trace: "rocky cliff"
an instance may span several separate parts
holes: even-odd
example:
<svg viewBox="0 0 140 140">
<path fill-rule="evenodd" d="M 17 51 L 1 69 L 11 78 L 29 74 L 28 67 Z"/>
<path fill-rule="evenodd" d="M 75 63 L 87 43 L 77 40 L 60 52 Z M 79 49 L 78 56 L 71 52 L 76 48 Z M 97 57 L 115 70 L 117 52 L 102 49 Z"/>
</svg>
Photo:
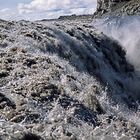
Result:
<svg viewBox="0 0 140 140">
<path fill-rule="evenodd" d="M 109 15 L 133 15 L 140 14 L 140 1 L 138 0 L 97 0 L 97 9 L 94 15 L 96 16 L 94 17 L 98 17 L 106 15 L 108 16 Z"/>
</svg>

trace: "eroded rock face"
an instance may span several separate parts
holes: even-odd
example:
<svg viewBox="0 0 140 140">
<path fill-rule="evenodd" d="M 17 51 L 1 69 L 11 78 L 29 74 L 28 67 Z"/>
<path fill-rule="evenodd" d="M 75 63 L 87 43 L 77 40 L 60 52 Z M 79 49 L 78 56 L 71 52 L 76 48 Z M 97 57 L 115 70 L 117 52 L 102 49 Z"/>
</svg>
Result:
<svg viewBox="0 0 140 140">
<path fill-rule="evenodd" d="M 113 6 L 117 5 L 118 4 L 123 2 L 127 2 L 131 0 L 97 0 L 97 9 L 98 11 L 102 10 L 106 10 L 107 11 L 113 8 Z"/>
<path fill-rule="evenodd" d="M 98 18 L 99 16 L 107 14 L 115 16 L 118 15 L 130 15 L 139 14 L 140 12 L 140 1 L 138 0 L 97 0 L 97 12 L 96 10 L 95 14 Z"/>
</svg>

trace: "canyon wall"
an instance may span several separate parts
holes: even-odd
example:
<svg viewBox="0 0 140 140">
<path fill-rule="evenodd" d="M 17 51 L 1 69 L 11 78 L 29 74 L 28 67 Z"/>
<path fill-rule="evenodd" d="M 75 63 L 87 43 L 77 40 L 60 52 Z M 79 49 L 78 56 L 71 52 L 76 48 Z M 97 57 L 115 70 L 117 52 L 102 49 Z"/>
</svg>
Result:
<svg viewBox="0 0 140 140">
<path fill-rule="evenodd" d="M 94 15 L 98 17 L 100 16 L 107 15 L 136 15 L 140 14 L 140 1 L 138 0 L 97 0 L 97 9 Z"/>
<path fill-rule="evenodd" d="M 104 10 L 105 11 L 111 10 L 114 6 L 123 2 L 127 2 L 130 0 L 97 0 L 97 10 L 100 11 Z"/>
</svg>

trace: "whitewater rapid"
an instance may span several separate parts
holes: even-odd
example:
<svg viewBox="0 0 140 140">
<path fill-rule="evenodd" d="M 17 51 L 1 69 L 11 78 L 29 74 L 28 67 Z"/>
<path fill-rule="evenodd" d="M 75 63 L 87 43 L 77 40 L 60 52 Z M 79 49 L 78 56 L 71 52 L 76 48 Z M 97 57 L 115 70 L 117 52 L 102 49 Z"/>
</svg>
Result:
<svg viewBox="0 0 140 140">
<path fill-rule="evenodd" d="M 133 83 L 138 81 L 133 65 L 126 60 L 126 53 L 122 47 L 118 42 L 111 39 L 99 31 L 94 27 L 85 22 L 69 20 L 63 21 L 56 21 L 58 20 L 49 22 L 43 21 L 32 22 L 26 21 L 12 22 L 0 21 L 0 28 L 1 32 L 0 37 L 0 69 L 1 67 L 0 97 L 1 101 L 0 130 L 3 139 L 8 137 L 7 136 L 14 138 L 24 132 L 31 132 L 41 136 L 45 139 L 50 138 L 57 139 L 68 138 L 75 139 L 75 137 L 79 140 L 91 139 L 95 138 L 96 140 L 101 139 L 105 140 L 110 139 L 120 140 L 124 138 L 135 139 L 137 138 L 138 129 L 136 123 L 139 127 L 139 105 L 137 100 L 140 100 L 138 87 L 133 86 Z"/>
<path fill-rule="evenodd" d="M 92 23 L 92 25 L 105 34 L 110 37 L 118 41 L 122 46 L 126 52 L 126 57 L 128 61 L 134 65 L 136 73 L 140 71 L 140 60 L 139 62 L 140 54 L 140 16 L 127 16 L 117 17 L 113 16 L 111 17 L 100 19 L 95 19 Z"/>
<path fill-rule="evenodd" d="M 131 91 L 137 91 L 137 95 L 136 100 L 140 97 L 140 60 L 139 62 L 140 54 L 140 16 L 124 16 L 118 17 L 112 16 L 110 17 L 98 19 L 94 19 L 91 25 L 97 29 L 101 32 L 102 32 L 109 37 L 117 41 L 122 47 L 125 50 L 126 54 L 126 60 L 134 66 L 135 73 L 135 77 L 131 83 L 130 81 L 130 85 L 131 89 L 134 89 Z M 128 110 L 127 111 L 121 106 L 122 107 L 118 107 L 120 111 L 117 113 L 122 113 L 127 119 L 132 120 L 137 124 L 140 125 L 140 121 L 139 119 L 140 113 L 138 109 L 138 112 L 132 112 Z M 139 107 L 139 103 L 138 101 L 138 105 Z"/>
</svg>

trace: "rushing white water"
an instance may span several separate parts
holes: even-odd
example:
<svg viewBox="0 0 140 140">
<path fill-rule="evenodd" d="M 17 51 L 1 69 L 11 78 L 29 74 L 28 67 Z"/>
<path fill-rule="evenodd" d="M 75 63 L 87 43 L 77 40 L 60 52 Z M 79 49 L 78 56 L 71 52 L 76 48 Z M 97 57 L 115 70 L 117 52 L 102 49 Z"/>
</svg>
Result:
<svg viewBox="0 0 140 140">
<path fill-rule="evenodd" d="M 125 16 L 121 17 L 111 17 L 103 19 L 97 19 L 94 21 L 93 22 L 93 26 L 97 28 L 99 30 L 106 34 L 107 36 L 111 37 L 120 42 L 121 45 L 123 46 L 127 53 L 127 57 L 128 61 L 134 65 L 136 70 L 136 71 L 140 71 L 140 60 L 139 62 L 140 54 L 140 16 Z"/>
<path fill-rule="evenodd" d="M 92 23 L 93 26 L 97 29 L 105 34 L 109 37 L 113 39 L 118 41 L 122 46 L 126 52 L 126 59 L 134 66 L 136 75 L 135 76 L 135 80 L 131 81 L 129 84 L 132 89 L 136 91 L 137 91 L 137 98 L 139 98 L 140 94 L 140 76 L 139 78 L 140 72 L 140 60 L 139 62 L 140 54 L 140 16 L 123 16 L 121 17 L 112 17 L 99 19 L 95 19 Z M 129 120 L 133 121 L 134 122 L 139 125 L 140 125 L 140 121 L 139 118 L 140 114 L 138 110 L 138 112 L 132 112 L 126 109 L 125 107 L 117 105 L 119 106 L 112 109 L 118 111 L 118 114 L 120 114 Z M 107 103 L 106 100 L 105 103 Z"/>
<path fill-rule="evenodd" d="M 93 139 L 97 140 L 101 139 L 106 140 L 113 139 L 117 140 L 122 138 L 133 137 L 130 131 L 135 132 L 134 127 L 127 128 L 126 126 L 122 126 L 122 122 L 126 125 L 131 121 L 139 124 L 136 100 L 138 96 L 138 89 L 137 91 L 129 85 L 136 81 L 136 80 L 133 68 L 125 59 L 125 53 L 118 43 L 104 35 L 96 31 L 96 29 L 91 26 L 79 22 L 69 21 L 41 22 L 36 23 L 23 21 L 17 22 L 12 22 L 0 21 L 0 27 L 1 31 L 0 38 L 0 61 L 2 72 L 3 70 L 0 86 L 0 97 L 6 102 L 8 107 L 2 109 L 0 125 L 0 131 L 4 135 L 9 134 L 13 135 L 13 131 L 16 134 L 22 131 L 30 131 L 47 138 L 51 136 L 55 139 L 62 139 L 65 135 L 69 135 L 73 140 L 75 135 L 78 140 Z M 123 118 L 121 123 L 120 117 Z M 133 116 L 136 112 L 136 117 Z"/>
</svg>

